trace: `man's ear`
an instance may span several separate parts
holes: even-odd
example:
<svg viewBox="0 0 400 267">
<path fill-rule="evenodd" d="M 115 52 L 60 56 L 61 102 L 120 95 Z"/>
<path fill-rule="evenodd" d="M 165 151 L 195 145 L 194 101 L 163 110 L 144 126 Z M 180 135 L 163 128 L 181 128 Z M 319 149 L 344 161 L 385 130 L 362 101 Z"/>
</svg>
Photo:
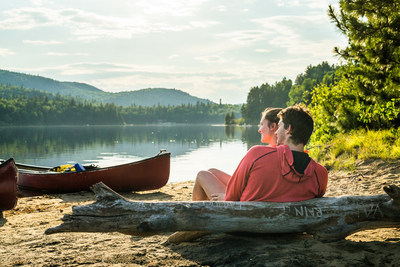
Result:
<svg viewBox="0 0 400 267">
<path fill-rule="evenodd" d="M 290 123 L 287 129 L 285 129 L 287 134 L 290 135 L 291 133 L 291 126 Z"/>
</svg>

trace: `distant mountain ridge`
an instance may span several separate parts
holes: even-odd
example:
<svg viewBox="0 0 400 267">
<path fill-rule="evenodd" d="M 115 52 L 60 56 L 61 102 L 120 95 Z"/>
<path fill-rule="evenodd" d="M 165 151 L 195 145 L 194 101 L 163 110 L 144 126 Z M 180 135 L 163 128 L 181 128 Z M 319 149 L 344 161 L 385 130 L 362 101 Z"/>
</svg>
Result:
<svg viewBox="0 0 400 267">
<path fill-rule="evenodd" d="M 209 103 L 214 103 L 207 99 L 198 98 L 180 90 L 175 89 L 157 88 L 150 88 L 133 91 L 127 91 L 115 93 L 102 91 L 102 90 L 88 84 L 76 82 L 61 82 L 49 78 L 4 70 L 0 70 L 0 84 L 5 84 L 15 86 L 20 86 L 35 90 L 39 90 L 51 93 L 75 97 L 106 103 L 114 103 L 115 105 L 126 106 L 134 105 L 141 106 L 153 106 L 157 105 L 166 106 L 175 106 L 184 104 Z"/>
</svg>

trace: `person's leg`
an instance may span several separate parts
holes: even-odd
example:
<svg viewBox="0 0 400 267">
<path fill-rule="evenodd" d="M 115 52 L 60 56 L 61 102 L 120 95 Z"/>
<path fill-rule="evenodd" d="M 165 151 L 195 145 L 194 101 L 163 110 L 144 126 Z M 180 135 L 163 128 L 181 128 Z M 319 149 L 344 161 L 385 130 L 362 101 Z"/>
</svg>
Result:
<svg viewBox="0 0 400 267">
<path fill-rule="evenodd" d="M 225 193 L 226 187 L 214 174 L 209 171 L 200 171 L 197 175 L 194 186 L 193 191 L 192 199 L 195 201 L 208 200 L 210 200 L 212 195 L 215 194 Z"/>
<path fill-rule="evenodd" d="M 201 171 L 198 173 L 196 178 L 192 196 L 193 201 L 210 200 L 213 194 L 225 194 L 227 181 L 230 177 L 227 179 L 223 172 L 216 169 L 211 169 L 208 171 Z M 205 231 L 181 231 L 173 233 L 168 239 L 167 242 L 173 243 L 177 243 L 190 241 L 205 235 L 211 234 L 211 232 Z M 222 177 L 216 177 L 213 172 L 220 176 Z"/>
<path fill-rule="evenodd" d="M 218 169 L 212 168 L 208 170 L 208 171 L 215 175 L 225 186 L 226 189 L 226 187 L 230 178 L 232 176 Z"/>
</svg>

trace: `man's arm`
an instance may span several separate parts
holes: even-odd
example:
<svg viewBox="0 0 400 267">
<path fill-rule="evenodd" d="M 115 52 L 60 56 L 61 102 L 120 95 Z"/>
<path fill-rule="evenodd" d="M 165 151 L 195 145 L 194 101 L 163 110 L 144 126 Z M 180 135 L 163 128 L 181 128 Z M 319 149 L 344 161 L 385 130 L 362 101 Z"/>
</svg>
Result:
<svg viewBox="0 0 400 267">
<path fill-rule="evenodd" d="M 327 169 L 323 166 L 319 164 L 318 169 L 320 186 L 320 190 L 319 195 L 321 197 L 325 194 L 328 182 L 328 173 Z"/>
</svg>

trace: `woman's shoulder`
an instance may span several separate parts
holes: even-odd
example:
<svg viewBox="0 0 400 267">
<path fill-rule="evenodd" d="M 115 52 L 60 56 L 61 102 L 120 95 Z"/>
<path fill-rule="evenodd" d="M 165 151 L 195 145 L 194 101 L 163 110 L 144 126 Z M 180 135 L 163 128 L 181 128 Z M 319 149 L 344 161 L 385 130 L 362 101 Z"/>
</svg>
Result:
<svg viewBox="0 0 400 267">
<path fill-rule="evenodd" d="M 262 154 L 270 152 L 275 151 L 277 150 L 276 146 L 271 146 L 267 145 L 267 146 L 260 145 L 256 145 L 256 146 L 251 147 L 248 152 L 248 154 Z"/>
</svg>

